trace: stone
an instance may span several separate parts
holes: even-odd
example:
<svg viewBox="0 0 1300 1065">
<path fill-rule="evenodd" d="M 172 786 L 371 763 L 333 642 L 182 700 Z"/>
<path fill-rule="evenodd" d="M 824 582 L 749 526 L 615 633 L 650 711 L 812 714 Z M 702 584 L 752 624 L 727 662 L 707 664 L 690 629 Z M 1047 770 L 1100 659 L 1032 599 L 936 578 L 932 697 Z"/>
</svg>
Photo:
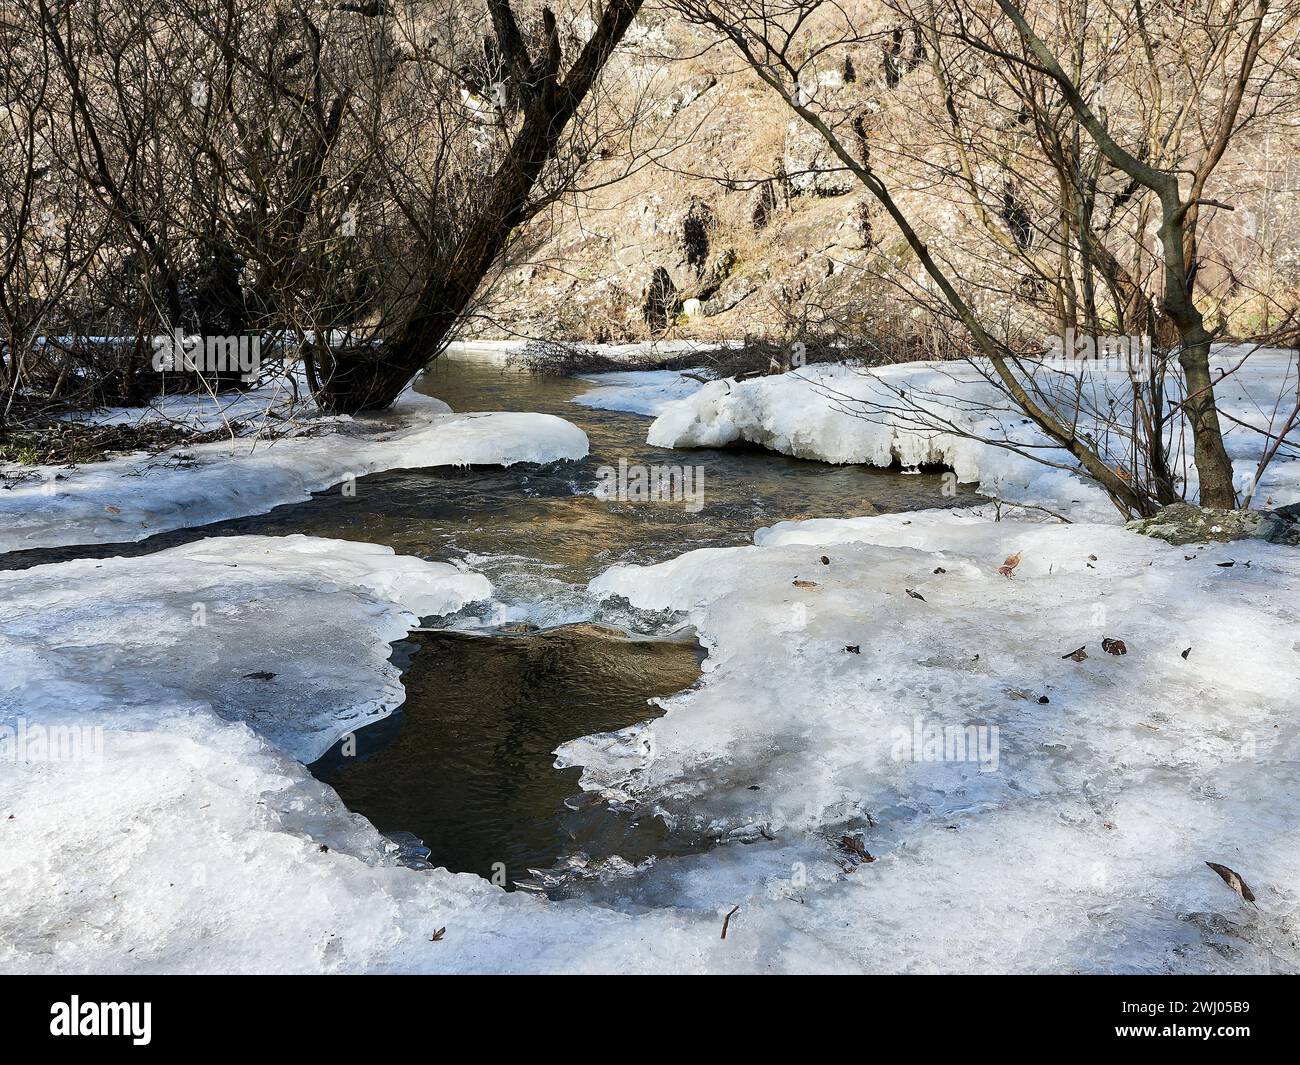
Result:
<svg viewBox="0 0 1300 1065">
<path fill-rule="evenodd" d="M 1128 522 L 1126 526 L 1129 530 L 1163 540 L 1174 545 L 1211 542 L 1228 542 L 1249 539 L 1300 546 L 1300 507 L 1290 506 L 1271 511 L 1247 510 L 1226 511 L 1199 507 L 1184 502 L 1166 506 L 1153 516 Z"/>
</svg>

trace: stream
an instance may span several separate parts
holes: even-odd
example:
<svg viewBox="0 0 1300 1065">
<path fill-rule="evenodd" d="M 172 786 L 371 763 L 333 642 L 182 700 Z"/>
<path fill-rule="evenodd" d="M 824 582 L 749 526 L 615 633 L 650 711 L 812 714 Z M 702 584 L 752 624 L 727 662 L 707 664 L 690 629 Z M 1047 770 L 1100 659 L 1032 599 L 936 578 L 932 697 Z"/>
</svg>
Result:
<svg viewBox="0 0 1300 1065">
<path fill-rule="evenodd" d="M 353 496 L 334 489 L 261 515 L 155 536 L 141 543 L 23 553 L 6 563 L 26 565 L 69 558 L 143 554 L 208 536 L 301 534 L 385 544 L 403 554 L 466 565 L 491 579 L 495 598 L 430 623 L 393 647 L 408 696 L 401 710 L 356 734 L 357 750 L 346 758 L 339 746 L 309 768 L 352 808 L 401 845 L 407 863 L 477 873 L 507 887 L 539 887 L 538 871 L 681 852 L 658 820 L 614 812 L 580 792 L 578 768 L 555 770 L 553 750 L 568 739 L 629 726 L 663 712 L 650 701 L 682 690 L 699 680 L 702 651 L 681 617 L 650 615 L 619 601 L 598 603 L 586 591 L 587 582 L 616 562 L 656 563 L 696 548 L 748 545 L 755 529 L 786 519 L 851 516 L 965 504 L 973 497 L 944 498 L 938 471 L 915 473 L 796 460 L 754 447 L 668 451 L 645 444 L 648 416 L 586 408 L 571 401 L 594 386 L 580 379 L 546 377 L 477 363 L 442 359 L 433 364 L 416 386 L 460 411 L 519 410 L 555 414 L 580 426 L 590 439 L 590 455 L 581 462 L 388 471 L 359 479 Z M 599 467 L 628 465 L 702 467 L 703 507 L 693 509 L 684 502 L 623 502 L 594 496 Z"/>
</svg>

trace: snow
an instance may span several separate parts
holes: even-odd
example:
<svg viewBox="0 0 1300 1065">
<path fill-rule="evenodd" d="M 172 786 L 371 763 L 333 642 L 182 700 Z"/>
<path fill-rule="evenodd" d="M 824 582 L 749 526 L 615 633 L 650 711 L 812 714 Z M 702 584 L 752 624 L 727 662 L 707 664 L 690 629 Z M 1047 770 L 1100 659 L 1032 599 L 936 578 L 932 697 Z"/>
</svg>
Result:
<svg viewBox="0 0 1300 1065">
<path fill-rule="evenodd" d="M 0 859 L 6 890 L 0 901 L 0 970 L 8 972 L 473 972 L 656 971 L 677 965 L 702 970 L 712 957 L 719 968 L 755 962 L 752 951 L 726 950 L 710 914 L 706 928 L 667 914 L 638 920 L 593 907 L 554 906 L 522 893 L 507 894 L 474 875 L 432 871 L 418 872 L 392 864 L 393 848 L 361 819 L 346 812 L 332 791 L 243 729 L 176 721 L 154 732 L 111 732 L 104 757 L 113 774 L 112 785 L 62 764 L 26 768 L 4 780 Z"/>
<path fill-rule="evenodd" d="M 384 546 L 290 536 L 214 538 L 140 557 L 74 561 L 0 573 L 3 658 L 9 664 L 0 697 L 9 714 L 39 719 L 40 723 L 120 727 L 153 724 L 161 718 L 211 712 L 221 719 L 247 722 L 292 757 L 310 763 L 345 733 L 388 714 L 404 698 L 396 667 L 388 663 L 390 641 L 401 638 L 418 617 L 449 613 L 492 594 L 487 578 L 448 565 L 400 557 Z M 248 676 L 274 672 L 270 680 Z"/>
<path fill-rule="evenodd" d="M 978 362 L 923 362 L 864 369 L 843 365 L 815 365 L 784 374 L 742 381 L 724 380 L 709 383 L 683 399 L 661 407 L 646 440 L 663 448 L 718 447 L 744 440 L 795 457 L 831 462 L 913 467 L 932 463 L 952 469 L 961 483 L 977 483 L 983 493 L 1011 501 L 1067 510 L 1080 519 L 1116 520 L 1119 516 L 1100 489 L 1079 477 L 1075 461 L 1034 426 L 990 381 L 991 368 Z M 1243 353 L 1227 348 L 1217 350 L 1211 368 L 1232 373 L 1216 390 L 1225 418 L 1225 440 L 1241 487 L 1253 477 L 1263 438 L 1229 419 L 1267 428 L 1279 396 L 1285 412 L 1296 399 L 1297 353 L 1285 350 L 1256 351 L 1238 368 Z M 1092 369 L 1076 376 L 1079 366 L 1047 362 L 1042 388 L 1072 393 L 1079 379 L 1083 381 L 1084 422 L 1103 443 L 1104 455 L 1118 468 L 1124 461 L 1127 435 L 1098 429 L 1112 398 L 1125 394 L 1127 377 L 1121 370 Z M 1281 459 L 1273 464 L 1256 494 L 1256 503 L 1272 506 L 1300 500 L 1300 461 Z M 1183 470 L 1182 455 L 1175 449 L 1172 468 Z M 1190 484 L 1195 484 L 1195 470 L 1186 470 Z"/>
<path fill-rule="evenodd" d="M 76 468 L 8 466 L 5 470 L 32 475 L 0 494 L 0 552 L 77 544 L 134 542 L 161 532 L 266 512 L 352 479 L 382 470 L 450 465 L 536 463 L 582 458 L 589 451 L 586 435 L 571 423 L 552 415 L 519 412 L 453 413 L 443 402 L 408 390 L 388 412 L 355 417 L 303 414 L 300 434 L 266 442 L 254 436 L 169 450 L 159 455 L 128 455 Z M 286 392 L 266 390 L 236 398 L 170 397 L 151 410 L 109 411 L 104 420 L 120 422 L 172 420 L 207 429 L 221 424 L 221 417 L 266 420 L 265 410 L 285 410 Z"/>
<path fill-rule="evenodd" d="M 659 446 L 713 446 L 743 439 L 823 462 L 942 462 L 1001 495 L 1065 507 L 1077 521 L 997 520 L 994 506 L 780 523 L 756 532 L 753 546 L 692 551 L 658 565 L 615 565 L 583 590 L 613 618 L 633 609 L 694 626 L 709 653 L 701 683 L 660 703 L 665 715 L 618 732 L 575 739 L 557 750 L 557 767 L 582 766 L 582 787 L 615 807 L 661 817 L 683 854 L 633 866 L 613 860 L 562 883 L 565 902 L 506 892 L 473 875 L 402 867 L 397 848 L 303 768 L 344 736 L 391 713 L 404 697 L 391 646 L 419 622 L 478 608 L 502 617 L 520 600 L 471 569 L 396 555 L 386 547 L 296 536 L 214 538 L 140 557 L 63 562 L 0 575 L 0 971 L 34 972 L 1300 972 L 1300 551 L 1257 541 L 1177 548 L 1127 531 L 1076 476 L 905 419 L 886 385 L 948 399 L 951 420 L 993 418 L 974 377 L 953 392 L 951 364 L 889 368 L 872 378 L 841 367 L 701 387 L 674 401 L 664 375 L 600 375 L 601 402 L 662 411 L 649 436 Z M 391 416 L 322 420 L 322 430 L 235 455 L 219 444 L 184 471 L 125 459 L 75 471 L 54 498 L 19 487 L 0 494 L 8 541 L 23 546 L 121 539 L 265 508 L 370 469 L 449 462 L 547 461 L 586 453 L 586 437 L 567 422 L 534 414 L 458 415 L 412 395 Z M 1266 363 L 1223 401 L 1252 418 L 1286 369 Z M 75 758 L 19 744 L 61 729 L 86 738 Z M 831 394 L 855 394 L 876 405 L 872 422 L 837 413 Z M 1257 897 L 1243 901 L 1204 862 L 1236 869 Z M 1265 489 L 1283 503 L 1295 463 L 1287 463 Z M 1232 434 L 1233 457 L 1249 463 L 1248 437 Z M 861 840 L 871 862 L 840 845 L 845 834 Z"/>
<path fill-rule="evenodd" d="M 1300 871 L 1300 788 L 1291 769 L 1300 738 L 1300 553 L 1260 542 L 1180 549 L 1107 525 L 992 522 L 969 513 L 937 511 L 834 522 L 783 523 L 758 536 L 761 546 L 694 551 L 658 566 L 618 566 L 594 580 L 592 590 L 650 610 L 677 609 L 698 628 L 710 654 L 705 684 L 663 702 L 667 716 L 615 734 L 578 740 L 561 747 L 559 764 L 585 766 L 582 785 L 614 801 L 656 810 L 684 837 L 753 842 L 710 873 L 709 854 L 670 871 L 665 862 L 641 878 L 639 899 L 680 899 L 684 884 L 716 900 L 723 885 L 766 939 L 769 921 L 816 944 L 815 956 L 861 971 L 1296 971 L 1300 911 L 1292 888 Z M 997 729 L 993 757 L 929 761 L 928 739 L 941 727 Z M 1229 892 L 1204 861 L 1237 869 L 1258 897 L 1258 909 Z M 860 833 L 875 862 L 856 867 L 832 842 L 845 832 Z M 1123 639 L 1127 655 L 1106 654 L 1102 638 Z M 1023 557 L 1009 579 L 996 568 L 1017 552 Z M 1086 645 L 1085 662 L 1062 657 Z"/>
<path fill-rule="evenodd" d="M 752 949 L 738 951 L 718 942 L 713 914 L 632 917 L 601 907 L 551 904 L 524 893 L 508 894 L 475 876 L 400 866 L 397 847 L 352 813 L 296 759 L 312 758 L 346 731 L 384 715 L 402 695 L 388 647 L 428 612 L 446 612 L 491 593 L 485 578 L 450 566 L 396 556 L 387 548 L 296 536 L 214 538 L 140 558 L 58 563 L 0 576 L 0 883 L 0 970 L 28 972 L 634 971 L 749 967 L 759 963 Z M 90 732 L 98 738 L 75 757 L 54 757 L 16 740 L 60 729 Z M 270 680 L 245 677 L 253 671 L 277 672 Z"/>
<path fill-rule="evenodd" d="M 582 375 L 582 379 L 600 386 L 575 398 L 573 402 L 590 408 L 620 411 L 645 415 L 657 416 L 670 404 L 694 395 L 706 383 L 696 378 L 709 372 L 703 368 L 685 371 L 618 371 L 605 373 Z"/>
<path fill-rule="evenodd" d="M 92 762 L 5 757 L 0 777 L 0 969 L 12 971 L 819 971 L 1295 972 L 1300 911 L 1292 888 L 1300 871 L 1300 786 L 1292 771 L 1300 742 L 1300 553 L 1260 542 L 1179 549 L 1112 526 L 988 521 L 967 510 L 774 525 L 751 547 L 695 551 L 657 566 L 617 566 L 592 582 L 592 594 L 682 613 L 710 650 L 704 682 L 663 702 L 667 716 L 618 733 L 579 739 L 560 748 L 557 765 L 583 765 L 583 787 L 664 817 L 677 839 L 707 845 L 701 852 L 633 868 L 612 863 L 567 903 L 508 894 L 473 876 L 399 867 L 395 849 L 298 764 L 401 699 L 388 645 L 422 617 L 490 595 L 483 577 L 362 545 L 297 537 L 214 538 L 141 558 L 67 562 L 2 574 L 0 723 L 104 729 L 102 751 Z M 911 736 L 942 725 L 998 729 L 967 761 L 912 760 Z M 1257 908 L 1234 896 L 1203 862 L 1235 868 L 1257 894 Z M 875 861 L 858 865 L 835 841 L 856 832 Z M 1101 637 L 1124 639 L 1126 656 L 1105 654 Z M 1013 553 L 1022 556 L 1010 579 L 995 570 Z M 731 907 L 740 906 L 724 942 L 717 931 Z M 1087 660 L 1061 658 L 1086 644 Z"/>
</svg>

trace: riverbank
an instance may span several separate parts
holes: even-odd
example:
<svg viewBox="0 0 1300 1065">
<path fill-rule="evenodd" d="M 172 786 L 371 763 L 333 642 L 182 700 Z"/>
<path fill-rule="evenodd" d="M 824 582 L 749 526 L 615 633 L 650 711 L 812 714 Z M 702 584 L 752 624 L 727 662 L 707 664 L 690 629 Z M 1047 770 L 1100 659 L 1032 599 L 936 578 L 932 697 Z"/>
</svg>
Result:
<svg viewBox="0 0 1300 1065">
<path fill-rule="evenodd" d="M 5 574 L 0 721 L 30 739 L 87 736 L 79 758 L 5 747 L 0 781 L 0 966 L 9 971 L 600 972 L 1297 972 L 1300 793 L 1292 771 L 1298 747 L 1300 555 L 1261 541 L 1174 547 L 1107 522 L 1007 520 L 975 498 L 945 499 L 940 476 L 813 464 L 762 451 L 632 452 L 638 462 L 702 462 L 715 491 L 702 511 L 595 498 L 592 462 L 608 463 L 646 419 L 573 405 L 594 457 L 504 471 L 418 472 L 363 481 L 361 518 L 319 497 L 205 539 L 128 559 L 81 559 Z M 403 854 L 301 764 L 407 699 L 390 647 L 419 623 L 481 630 L 524 619 L 553 625 L 593 616 L 666 632 L 692 624 L 708 654 L 700 684 L 658 701 L 663 717 L 561 744 L 557 764 L 579 769 L 589 809 L 656 821 L 679 853 L 556 869 L 551 899 L 504 892 L 487 878 L 406 866 Z M 603 402 L 692 404 L 699 395 L 651 398 L 667 381 L 605 379 Z M 852 507 L 869 490 L 885 506 L 896 483 L 911 509 L 865 515 Z M 1205 863 L 1234 869 L 1255 899 L 1239 897 Z M 762 508 L 751 502 L 760 469 L 780 471 Z M 468 512 L 430 520 L 451 499 Z M 358 542 L 384 535 L 402 549 Z"/>
</svg>

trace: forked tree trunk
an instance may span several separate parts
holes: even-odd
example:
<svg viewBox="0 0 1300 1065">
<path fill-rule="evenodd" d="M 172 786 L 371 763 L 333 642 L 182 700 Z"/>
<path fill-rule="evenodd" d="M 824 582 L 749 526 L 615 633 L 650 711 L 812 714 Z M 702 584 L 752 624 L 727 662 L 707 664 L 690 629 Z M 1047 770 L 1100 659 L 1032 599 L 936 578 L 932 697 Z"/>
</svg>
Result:
<svg viewBox="0 0 1300 1065">
<path fill-rule="evenodd" d="M 640 8 L 642 0 L 609 0 L 594 32 L 562 83 L 558 81 L 559 43 L 553 16 L 546 10 L 547 54 L 529 66 L 540 73 L 528 87 L 533 92 L 522 124 L 504 161 L 489 179 L 474 218 L 464 237 L 445 259 L 425 264 L 425 278 L 411 315 L 382 345 L 329 352 L 307 351 L 309 367 L 317 381 L 314 391 L 319 405 L 329 412 L 350 414 L 389 407 L 413 377 L 436 354 L 468 306 L 515 228 L 530 216 L 532 189 L 559 145 L 562 134 Z M 492 0 L 494 23 L 506 32 L 505 50 L 520 55 L 523 47 L 507 3 Z"/>
</svg>

